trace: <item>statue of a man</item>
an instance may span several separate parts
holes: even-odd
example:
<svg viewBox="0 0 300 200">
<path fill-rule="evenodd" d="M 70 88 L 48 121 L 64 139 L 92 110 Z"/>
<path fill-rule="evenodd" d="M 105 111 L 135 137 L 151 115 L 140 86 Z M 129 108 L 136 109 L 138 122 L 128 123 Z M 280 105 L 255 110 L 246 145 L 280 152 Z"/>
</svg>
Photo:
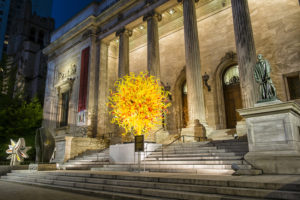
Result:
<svg viewBox="0 0 300 200">
<path fill-rule="evenodd" d="M 257 59 L 258 57 L 258 60 L 256 64 L 254 74 L 256 82 L 259 83 L 260 93 L 258 102 L 263 102 L 276 100 L 277 99 L 276 94 L 276 90 L 272 82 L 270 75 L 271 70 L 269 62 L 263 58 L 264 57 L 260 54 L 258 54 Z"/>
</svg>

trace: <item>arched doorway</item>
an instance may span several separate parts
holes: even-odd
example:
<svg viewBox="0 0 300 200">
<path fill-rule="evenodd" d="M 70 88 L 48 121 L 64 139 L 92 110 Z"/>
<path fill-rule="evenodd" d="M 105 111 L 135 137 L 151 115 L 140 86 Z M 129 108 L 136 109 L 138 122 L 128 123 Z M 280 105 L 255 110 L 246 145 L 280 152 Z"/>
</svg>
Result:
<svg viewBox="0 0 300 200">
<path fill-rule="evenodd" d="M 242 102 L 240 85 L 239 76 L 239 72 L 238 65 L 233 65 L 229 67 L 228 67 L 223 74 L 222 78 L 223 84 L 224 102 L 225 106 L 226 118 L 226 128 L 235 128 L 237 123 L 238 120 L 239 122 L 242 118 L 236 110 L 242 108 Z"/>
<path fill-rule="evenodd" d="M 188 109 L 187 94 L 187 86 L 186 81 L 184 81 L 181 88 L 182 92 L 182 116 L 183 124 L 183 128 L 186 128 L 187 127 L 188 119 L 189 121 L 188 113 Z"/>
</svg>

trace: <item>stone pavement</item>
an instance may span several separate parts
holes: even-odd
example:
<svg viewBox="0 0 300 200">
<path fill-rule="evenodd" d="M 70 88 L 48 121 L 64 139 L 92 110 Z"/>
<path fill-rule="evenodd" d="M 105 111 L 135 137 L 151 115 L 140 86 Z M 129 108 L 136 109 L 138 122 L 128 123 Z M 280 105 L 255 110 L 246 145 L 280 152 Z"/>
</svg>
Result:
<svg viewBox="0 0 300 200">
<path fill-rule="evenodd" d="M 0 180 L 0 200 L 105 200 L 104 198 L 89 196 L 80 194 L 57 190 L 40 187 L 30 185 L 26 185 L 17 183 L 5 182 Z"/>
</svg>

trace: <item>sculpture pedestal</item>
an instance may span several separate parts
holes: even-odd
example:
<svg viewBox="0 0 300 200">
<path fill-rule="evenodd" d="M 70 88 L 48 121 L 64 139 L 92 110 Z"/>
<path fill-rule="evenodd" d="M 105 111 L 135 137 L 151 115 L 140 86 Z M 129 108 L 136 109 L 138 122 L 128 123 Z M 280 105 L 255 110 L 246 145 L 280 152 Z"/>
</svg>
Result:
<svg viewBox="0 0 300 200">
<path fill-rule="evenodd" d="M 109 149 L 109 153 L 110 161 L 111 163 L 120 164 L 137 164 L 138 160 L 138 152 L 135 152 L 135 144 L 133 143 L 130 143 L 126 144 L 121 144 L 111 145 Z M 141 153 L 141 160 L 144 160 L 145 156 L 149 155 L 157 149 L 162 147 L 162 145 L 160 144 L 149 143 L 145 142 L 144 145 L 144 149 L 145 151 Z"/>
<path fill-rule="evenodd" d="M 244 158 L 255 167 L 263 170 L 263 173 L 270 174 L 300 174 L 300 105 L 294 102 L 289 102 L 283 103 L 279 101 L 257 104 L 252 108 L 237 110 L 246 120 L 248 132 L 249 153 Z"/>
</svg>

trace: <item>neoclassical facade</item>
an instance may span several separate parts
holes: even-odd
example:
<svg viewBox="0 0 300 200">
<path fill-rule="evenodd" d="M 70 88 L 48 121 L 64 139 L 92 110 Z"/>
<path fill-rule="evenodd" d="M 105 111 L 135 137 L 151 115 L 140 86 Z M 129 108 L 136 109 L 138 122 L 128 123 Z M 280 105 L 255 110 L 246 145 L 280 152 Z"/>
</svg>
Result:
<svg viewBox="0 0 300 200">
<path fill-rule="evenodd" d="M 54 136 L 56 143 L 56 161 L 63 161 L 87 149 L 98 148 L 103 138 L 111 144 L 122 143 L 119 128 L 111 124 L 107 104 L 109 92 L 113 87 L 116 80 L 126 74 L 133 72 L 147 71 L 151 74 L 159 77 L 162 83 L 172 94 L 170 98 L 172 105 L 166 118 L 166 126 L 158 130 L 150 140 L 159 143 L 168 140 L 175 135 L 198 136 L 204 129 L 207 137 L 214 139 L 231 139 L 236 132 L 239 136 L 247 134 L 243 118 L 237 113 L 236 109 L 253 107 L 257 100 L 257 87 L 253 73 L 257 54 L 263 54 L 272 66 L 271 76 L 277 91 L 278 97 L 281 101 L 300 100 L 300 93 L 300 47 L 300 17 L 299 2 L 295 0 L 173 0 L 142 0 L 138 1 L 118 0 L 110 1 L 106 0 L 99 3 L 92 3 L 52 34 L 51 43 L 43 52 L 49 56 L 44 109 L 44 128 Z"/>
</svg>

